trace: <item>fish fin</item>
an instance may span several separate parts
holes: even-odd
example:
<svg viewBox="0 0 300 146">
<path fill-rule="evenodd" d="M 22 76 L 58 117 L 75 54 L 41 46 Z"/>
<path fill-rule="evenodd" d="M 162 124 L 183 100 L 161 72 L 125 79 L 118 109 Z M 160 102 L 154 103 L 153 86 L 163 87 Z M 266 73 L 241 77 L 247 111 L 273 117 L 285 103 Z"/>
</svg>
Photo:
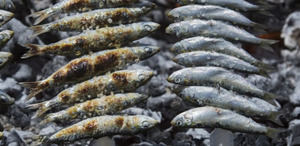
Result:
<svg viewBox="0 0 300 146">
<path fill-rule="evenodd" d="M 20 85 L 26 88 L 29 88 L 30 89 L 30 93 L 27 97 L 27 100 L 31 99 L 33 97 L 37 94 L 41 92 L 43 89 L 40 89 L 39 86 L 40 86 L 42 82 L 40 81 L 36 81 L 38 82 L 23 82 L 19 83 Z"/>
<path fill-rule="evenodd" d="M 45 105 L 47 101 L 45 102 L 33 104 L 28 105 L 26 108 L 31 109 L 38 109 L 34 115 L 33 114 L 32 119 L 35 119 L 40 117 L 46 113 L 49 109 L 49 108 L 45 106 Z"/>
<path fill-rule="evenodd" d="M 21 58 L 24 59 L 29 58 L 33 56 L 35 56 L 39 54 L 40 54 L 40 48 L 44 47 L 42 46 L 44 45 L 29 44 L 25 44 L 27 45 L 23 46 L 30 49 L 24 54 L 23 55 Z"/>
<path fill-rule="evenodd" d="M 280 133 L 282 133 L 286 131 L 287 130 L 275 128 L 267 127 L 267 131 L 266 136 L 271 137 L 269 138 L 275 139 L 279 137 L 280 135 Z"/>
<path fill-rule="evenodd" d="M 44 120 L 43 120 L 38 124 L 43 125 L 49 124 L 47 123 L 54 121 L 49 117 L 51 116 L 47 115 Z"/>
<path fill-rule="evenodd" d="M 50 28 L 49 28 L 51 25 L 51 23 L 47 24 L 34 26 L 31 27 L 31 31 L 32 29 L 34 33 L 33 35 L 34 37 L 39 35 L 50 31 Z"/>
<path fill-rule="evenodd" d="M 50 11 L 50 9 L 46 9 L 41 11 L 39 11 L 31 14 L 27 17 L 36 18 L 35 22 L 34 20 L 34 25 L 36 25 L 40 23 L 45 19 L 54 14 L 54 11 Z"/>
<path fill-rule="evenodd" d="M 280 115 L 281 116 L 284 114 L 281 112 L 274 112 L 269 116 L 269 120 L 280 126 L 285 126 L 280 119 Z"/>
</svg>

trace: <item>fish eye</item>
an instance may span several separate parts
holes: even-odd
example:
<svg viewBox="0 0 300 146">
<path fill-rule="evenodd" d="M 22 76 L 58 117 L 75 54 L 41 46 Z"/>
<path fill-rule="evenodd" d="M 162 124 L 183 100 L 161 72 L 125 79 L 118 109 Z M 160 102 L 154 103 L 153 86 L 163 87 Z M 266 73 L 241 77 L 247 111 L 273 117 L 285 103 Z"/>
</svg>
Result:
<svg viewBox="0 0 300 146">
<path fill-rule="evenodd" d="M 181 79 L 180 78 L 176 78 L 175 81 L 175 83 L 181 83 Z"/>
<path fill-rule="evenodd" d="M 150 127 L 150 123 L 147 121 L 143 121 L 142 124 L 142 128 L 149 128 Z"/>
<path fill-rule="evenodd" d="M 139 80 L 144 80 L 145 78 L 146 77 L 142 74 L 138 75 L 138 77 Z"/>
<path fill-rule="evenodd" d="M 3 21 L 4 20 L 4 16 L 2 15 L 0 15 L 0 21 Z"/>
<path fill-rule="evenodd" d="M 152 31 L 152 27 L 149 25 L 144 25 L 144 29 L 147 31 Z"/>
<path fill-rule="evenodd" d="M 183 123 L 182 119 L 178 120 L 177 120 L 175 124 L 178 126 L 182 126 L 183 124 Z"/>
<path fill-rule="evenodd" d="M 4 39 L 4 36 L 2 35 L 0 35 L 0 40 Z"/>
<path fill-rule="evenodd" d="M 151 53 L 152 51 L 153 50 L 149 47 L 145 47 L 145 51 L 148 53 Z"/>
</svg>

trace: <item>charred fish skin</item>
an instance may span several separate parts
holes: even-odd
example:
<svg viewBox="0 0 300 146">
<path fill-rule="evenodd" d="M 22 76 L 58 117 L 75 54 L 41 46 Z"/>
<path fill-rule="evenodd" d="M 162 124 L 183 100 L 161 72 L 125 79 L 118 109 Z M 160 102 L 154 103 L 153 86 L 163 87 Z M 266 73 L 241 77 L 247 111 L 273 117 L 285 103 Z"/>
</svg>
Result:
<svg viewBox="0 0 300 146">
<path fill-rule="evenodd" d="M 168 77 L 168 81 L 172 83 L 189 86 L 219 86 L 229 90 L 232 90 L 238 93 L 245 95 L 255 96 L 256 97 L 268 100 L 276 98 L 276 95 L 272 94 L 273 93 L 266 92 L 258 88 L 244 79 L 242 76 L 235 74 L 225 69 L 218 67 L 194 67 L 192 68 L 185 68 L 177 71 L 173 73 Z"/>
<path fill-rule="evenodd" d="M 76 36 L 70 37 L 52 44 L 46 45 L 41 45 L 29 44 L 25 46 L 31 49 L 25 54 L 24 54 L 22 58 L 28 58 L 33 56 L 47 53 L 51 53 L 53 54 L 70 56 L 70 54 L 78 56 L 89 53 L 91 51 L 98 51 L 111 48 L 119 47 L 146 36 L 158 29 L 160 25 L 156 23 L 152 22 L 140 22 L 136 23 L 129 24 L 112 27 L 107 27 L 95 30 L 88 30 Z"/>
<path fill-rule="evenodd" d="M 11 20 L 14 16 L 14 14 L 8 11 L 2 10 L 0 10 L 0 26 L 4 25 L 6 23 Z"/>
<path fill-rule="evenodd" d="M 138 2 L 138 0 L 65 0 L 63 1 L 58 3 L 51 7 L 41 11 L 33 13 L 34 14 L 29 15 L 29 17 L 37 18 L 35 19 L 34 25 L 38 24 L 50 16 L 55 14 L 65 12 L 84 11 L 87 9 L 106 8 L 111 8 L 129 5 L 133 3 Z"/>
<path fill-rule="evenodd" d="M 0 105 L 10 105 L 14 103 L 15 102 L 14 98 L 11 97 L 7 94 L 1 90 L 0 91 Z"/>
<path fill-rule="evenodd" d="M 38 108 L 36 115 L 33 117 L 39 117 L 49 110 L 55 107 L 62 105 L 66 106 L 67 105 L 71 105 L 75 103 L 82 102 L 94 98 L 99 98 L 103 95 L 108 95 L 112 93 L 131 92 L 135 91 L 136 89 L 144 84 L 150 80 L 154 74 L 153 71 L 141 70 L 120 70 L 122 71 L 117 71 L 110 74 L 92 78 L 92 79 L 83 82 L 66 89 L 61 92 L 54 98 L 50 100 L 41 103 L 35 104 L 30 105 L 28 108 L 34 109 Z"/>
<path fill-rule="evenodd" d="M 195 19 L 205 19 L 209 20 L 211 19 L 216 20 L 227 21 L 232 23 L 235 24 L 252 27 L 258 26 L 258 24 L 248 19 L 248 18 L 241 14 L 235 11 L 225 8 L 219 6 L 209 5 L 186 5 L 188 6 L 184 6 L 176 8 L 172 10 L 168 13 L 168 17 L 177 22 L 180 21 Z"/>
<path fill-rule="evenodd" d="M 232 56 L 214 52 L 204 51 L 192 51 L 194 52 L 183 53 L 176 56 L 173 60 L 175 62 L 186 67 L 205 66 L 212 66 L 221 67 L 238 71 L 243 72 L 245 72 L 255 74 L 259 74 L 267 77 L 267 73 L 263 70 L 257 67 L 252 65 L 249 63 L 237 58 Z"/>
<path fill-rule="evenodd" d="M 182 113 L 175 117 L 171 122 L 172 125 L 176 127 L 189 127 L 194 128 L 203 127 L 220 128 L 227 129 L 232 131 L 250 133 L 266 134 L 268 136 L 272 137 L 277 134 L 273 133 L 270 132 L 276 132 L 276 129 L 270 128 L 255 122 L 255 121 L 250 118 L 241 115 L 229 110 L 218 108 L 207 106 L 205 107 L 195 108 Z"/>
<path fill-rule="evenodd" d="M 53 30 L 60 31 L 77 31 L 90 30 L 97 29 L 108 26 L 112 26 L 120 24 L 126 24 L 134 22 L 140 17 L 144 15 L 152 9 L 151 7 L 144 7 L 140 8 L 116 8 L 104 9 L 96 10 L 76 15 L 70 16 L 64 18 L 51 23 L 31 27 L 31 28 L 34 32 L 36 36 L 37 35 Z"/>
<path fill-rule="evenodd" d="M 128 93 L 126 94 L 117 94 L 94 99 L 81 103 L 75 105 L 71 107 L 56 113 L 52 113 L 46 116 L 46 119 L 42 122 L 43 124 L 54 121 L 60 121 L 58 122 L 68 121 L 74 119 L 80 119 L 93 117 L 105 115 L 111 115 L 116 113 L 117 112 L 135 105 L 136 104 L 148 98 L 146 97 L 148 96 L 136 93 Z"/>
<path fill-rule="evenodd" d="M 0 52 L 0 70 L 2 68 L 12 59 L 13 55 L 11 53 L 7 52 Z"/>
<path fill-rule="evenodd" d="M 253 10 L 257 10 L 262 9 L 259 6 L 252 4 L 244 0 L 177 0 L 178 3 L 182 5 L 195 4 L 199 4 L 216 5 L 230 8 L 235 9 L 246 11 Z"/>
<path fill-rule="evenodd" d="M 15 7 L 14 3 L 10 0 L 0 0 L 0 9 L 9 10 L 14 10 L 15 8 Z"/>
<path fill-rule="evenodd" d="M 5 46 L 10 39 L 14 36 L 14 31 L 8 30 L 3 30 L 5 31 L 1 31 L 0 34 L 0 47 L 1 47 Z"/>
<path fill-rule="evenodd" d="M 131 64 L 148 58 L 152 56 L 157 53 L 160 49 L 155 46 L 140 46 L 138 47 L 127 47 L 118 49 L 102 51 L 94 53 L 91 55 L 87 55 L 73 60 L 61 68 L 46 79 L 41 81 L 35 82 L 25 82 L 21 83 L 24 87 L 31 88 L 31 92 L 27 97 L 30 98 L 49 87 L 58 86 L 68 83 L 74 83 L 82 81 L 90 78 L 96 75 L 100 75 L 112 70 L 120 69 Z"/>
<path fill-rule="evenodd" d="M 159 123 L 160 122 L 150 117 L 141 115 L 133 116 L 111 116 L 105 115 L 107 116 L 101 116 L 87 119 L 78 123 L 61 130 L 56 133 L 45 140 L 45 142 L 52 143 L 56 143 L 66 141 L 74 141 L 79 139 L 90 138 L 102 137 L 105 136 L 119 134 L 135 134 L 139 132 L 144 131 L 153 127 Z"/>
<path fill-rule="evenodd" d="M 198 36 L 213 37 L 220 37 L 236 41 L 240 41 L 253 44 L 266 45 L 270 45 L 275 43 L 278 41 L 272 40 L 262 39 L 255 36 L 251 34 L 243 29 L 236 27 L 220 21 L 210 20 L 205 20 L 195 19 L 193 20 L 188 20 L 175 23 L 169 25 L 166 29 L 166 33 L 171 34 L 173 34 L 180 38 L 186 38 Z"/>
<path fill-rule="evenodd" d="M 230 42 L 225 40 L 221 38 L 211 38 L 199 36 L 195 37 L 194 37 L 182 40 L 174 44 L 170 49 L 173 53 L 177 54 L 190 52 L 195 51 L 212 51 L 229 55 L 233 56 L 248 62 L 255 65 L 264 64 L 259 61 L 253 57 L 247 52 L 243 49 L 239 48 L 235 45 Z"/>
<path fill-rule="evenodd" d="M 259 99 L 254 99 L 257 101 L 254 101 L 250 98 L 248 98 L 238 95 L 223 88 L 219 88 L 219 89 L 213 87 L 201 86 L 190 86 L 188 87 L 177 87 L 174 91 L 177 95 L 186 100 L 196 105 L 201 106 L 210 106 L 222 108 L 236 111 L 237 112 L 249 116 L 264 117 L 271 118 L 272 115 L 278 112 L 278 109 L 274 106 L 263 100 Z M 256 104 L 259 102 L 261 104 Z"/>
</svg>

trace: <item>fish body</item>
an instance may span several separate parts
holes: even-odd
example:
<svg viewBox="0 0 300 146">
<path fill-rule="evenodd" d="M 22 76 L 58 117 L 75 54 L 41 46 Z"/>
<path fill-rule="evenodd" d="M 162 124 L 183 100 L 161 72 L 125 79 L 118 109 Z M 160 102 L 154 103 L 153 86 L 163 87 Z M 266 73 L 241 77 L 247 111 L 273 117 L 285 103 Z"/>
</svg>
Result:
<svg viewBox="0 0 300 146">
<path fill-rule="evenodd" d="M 0 10 L 0 26 L 4 25 L 6 23 L 11 20 L 14 16 L 14 14 L 8 11 L 2 10 Z"/>
<path fill-rule="evenodd" d="M 51 7 L 41 11 L 33 13 L 29 17 L 37 18 L 36 19 L 34 23 L 35 25 L 40 23 L 41 22 L 45 19 L 52 15 L 60 13 L 75 12 L 85 11 L 89 9 L 94 9 L 99 8 L 97 9 L 106 8 L 111 8 L 129 5 L 133 3 L 138 2 L 138 0 L 104 0 L 106 1 L 100 0 L 64 0 L 58 3 L 57 3 Z"/>
<path fill-rule="evenodd" d="M 14 98 L 11 97 L 7 94 L 0 90 L 0 105 L 9 105 L 14 103 L 15 102 Z"/>
<path fill-rule="evenodd" d="M 236 112 L 250 116 L 263 117 L 272 118 L 273 115 L 278 113 L 278 109 L 274 106 L 263 100 L 257 98 L 252 100 L 252 98 L 248 98 L 243 96 L 238 95 L 223 88 L 218 89 L 214 87 L 202 86 L 190 86 L 188 87 L 179 87 L 175 89 L 174 90 L 176 94 L 185 100 L 186 100 L 196 105 L 201 106 L 210 106 L 222 108 L 236 111 Z M 261 104 L 256 104 L 259 102 Z"/>
<path fill-rule="evenodd" d="M 236 27 L 220 21 L 210 20 L 205 20 L 195 19 L 193 20 L 188 20 L 175 23 L 169 25 L 166 29 L 166 33 L 171 34 L 173 34 L 180 38 L 186 38 L 198 36 L 211 37 L 220 37 L 231 40 L 244 42 L 247 43 L 263 45 L 270 45 L 275 43 L 278 42 L 274 40 L 262 39 L 257 37 L 251 34 L 243 29 Z"/>
<path fill-rule="evenodd" d="M 180 41 L 176 43 L 172 46 L 170 50 L 174 53 L 177 54 L 190 52 L 195 51 L 211 51 L 225 54 L 230 55 L 236 57 L 256 66 L 262 66 L 260 67 L 269 66 L 251 56 L 250 54 L 243 49 L 239 48 L 235 45 L 230 42 L 225 40 L 221 38 L 211 38 L 199 36 L 196 37 L 188 38 Z"/>
<path fill-rule="evenodd" d="M 74 103 L 83 102 L 90 99 L 95 98 L 99 98 L 104 95 L 108 95 L 112 93 L 129 92 L 135 91 L 136 89 L 144 84 L 151 79 L 154 73 L 152 71 L 140 70 L 123 70 L 117 71 L 112 73 L 101 76 L 95 77 L 91 79 L 75 85 L 62 91 L 54 98 L 50 100 L 41 103 L 30 105 L 29 108 L 39 108 L 36 115 L 33 117 L 39 117 L 49 110 L 55 107 L 62 105 L 66 106 L 67 105 L 73 105 Z"/>
<path fill-rule="evenodd" d="M 127 47 L 118 49 L 102 51 L 94 53 L 91 55 L 87 55 L 73 60 L 64 66 L 59 69 L 54 73 L 50 76 L 44 80 L 36 82 L 27 82 L 21 83 L 24 87 L 31 88 L 30 94 L 27 97 L 30 98 L 42 91 L 46 89 L 51 87 L 63 85 L 69 83 L 77 83 L 89 79 L 94 76 L 103 74 L 109 71 L 113 71 L 114 70 L 123 68 L 129 65 L 148 58 L 152 56 L 158 52 L 159 48 L 155 46 L 141 46 L 137 47 Z"/>
<path fill-rule="evenodd" d="M 74 56 L 78 56 L 89 53 L 91 51 L 98 51 L 111 48 L 118 47 L 128 44 L 132 41 L 136 40 L 148 35 L 152 32 L 158 29 L 159 24 L 152 22 L 138 22 L 140 23 L 135 23 L 124 25 L 117 26 L 113 27 L 107 27 L 95 30 L 88 30 L 78 35 L 70 37 L 52 44 L 46 45 L 38 45 L 30 44 L 26 45 L 30 50 L 25 54 L 24 54 L 22 58 L 28 58 L 33 56 L 47 53 L 51 53 L 59 55 Z"/>
<path fill-rule="evenodd" d="M 230 8 L 235 9 L 246 11 L 250 11 L 262 9 L 259 6 L 252 4 L 244 0 L 177 0 L 178 3 L 182 5 L 195 4 L 201 4 L 212 5 L 216 5 Z"/>
<path fill-rule="evenodd" d="M 168 77 L 168 81 L 172 83 L 183 85 L 192 86 L 213 86 L 218 87 L 216 86 L 222 87 L 226 89 L 235 91 L 236 92 L 244 95 L 248 95 L 268 100 L 275 98 L 277 96 L 273 94 L 262 90 L 250 83 L 241 76 L 222 68 L 218 67 L 194 67 L 192 68 L 185 68 L 177 71 L 173 73 Z"/>
<path fill-rule="evenodd" d="M 59 131 L 51 136 L 47 139 L 44 141 L 52 143 L 56 143 L 64 141 L 73 141 L 85 138 L 98 138 L 100 137 L 113 135 L 120 134 L 135 134 L 151 128 L 160 123 L 156 120 L 150 117 L 141 115 L 131 116 L 111 116 L 107 115 L 105 116 L 101 116 L 87 119 L 66 128 Z"/>
<path fill-rule="evenodd" d="M 0 47 L 4 47 L 7 43 L 13 36 L 14 35 L 14 31 L 8 30 L 3 30 L 5 31 L 1 31 L 0 34 Z"/>
<path fill-rule="evenodd" d="M 180 114 L 175 117 L 171 122 L 172 125 L 176 127 L 203 128 L 203 127 L 208 128 L 220 128 L 229 130 L 237 132 L 251 133 L 260 134 L 264 134 L 272 138 L 275 138 L 280 131 L 280 130 L 267 127 L 263 125 L 256 122 L 250 118 L 244 116 L 236 113 L 232 111 L 225 109 L 218 108 L 214 107 L 207 106 L 191 109 Z"/>
<path fill-rule="evenodd" d="M 46 123 L 54 121 L 56 122 L 58 121 L 60 122 L 69 121 L 73 119 L 84 119 L 92 117 L 100 116 L 105 115 L 111 115 L 116 113 L 117 112 L 135 105 L 136 104 L 148 98 L 147 97 L 147 96 L 141 94 L 135 93 L 129 93 L 125 94 L 117 94 L 108 96 L 104 96 L 100 98 L 98 98 L 81 103 L 75 105 L 64 110 L 54 113 L 47 115 L 45 119 L 42 123 Z"/>
<path fill-rule="evenodd" d="M 7 52 L 0 52 L 0 69 L 3 67 L 12 59 L 13 55 L 11 53 Z"/>
<path fill-rule="evenodd" d="M 212 5 L 188 5 L 186 6 L 178 7 L 172 10 L 168 13 L 168 17 L 178 22 L 179 21 L 181 21 L 195 19 L 217 20 L 223 21 L 232 22 L 230 23 L 246 26 L 252 27 L 259 26 L 258 24 L 248 19 L 248 18 L 241 14 L 237 12 L 230 9 Z"/>
<path fill-rule="evenodd" d="M 267 76 L 267 74 L 264 70 L 252 65 L 249 63 L 235 57 L 215 52 L 205 51 L 192 51 L 194 52 L 183 53 L 176 56 L 173 60 L 177 63 L 184 66 L 188 67 L 203 66 L 212 66 L 221 67 L 247 73 L 258 74 L 262 75 Z"/>
<path fill-rule="evenodd" d="M 0 0 L 0 9 L 9 10 L 14 10 L 15 8 L 15 7 L 14 3 L 10 0 Z"/>
<path fill-rule="evenodd" d="M 39 25 L 31 27 L 35 34 L 36 35 L 38 35 L 52 30 L 61 31 L 79 31 L 97 29 L 108 26 L 111 26 L 121 24 L 126 24 L 134 22 L 140 17 L 145 14 L 151 10 L 152 9 L 148 7 L 144 7 L 142 8 L 119 8 L 101 9 L 75 15 L 69 16 L 53 22 L 47 24 L 41 25 Z"/>
</svg>

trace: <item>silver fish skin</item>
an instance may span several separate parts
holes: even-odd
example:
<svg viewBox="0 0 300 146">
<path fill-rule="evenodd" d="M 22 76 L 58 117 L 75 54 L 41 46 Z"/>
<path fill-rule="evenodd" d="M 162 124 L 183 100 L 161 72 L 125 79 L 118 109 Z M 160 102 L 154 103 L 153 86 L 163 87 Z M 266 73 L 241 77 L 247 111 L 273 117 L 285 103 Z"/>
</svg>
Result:
<svg viewBox="0 0 300 146">
<path fill-rule="evenodd" d="M 205 51 L 192 51 L 194 52 L 183 53 L 176 56 L 173 60 L 175 62 L 186 67 L 205 66 L 212 66 L 221 67 L 229 69 L 253 74 L 257 74 L 265 76 L 268 76 L 266 72 L 258 67 L 254 66 L 249 63 L 235 57 L 215 52 Z"/>
<path fill-rule="evenodd" d="M 34 25 L 38 24 L 50 16 L 60 13 L 74 12 L 86 11 L 90 9 L 105 8 L 110 8 L 124 6 L 129 5 L 133 3 L 138 2 L 138 0 L 104 0 L 106 1 L 100 0 L 64 0 L 58 3 L 57 3 L 51 7 L 41 11 L 33 13 L 34 14 L 29 15 L 29 17 L 37 18 L 35 19 Z"/>
<path fill-rule="evenodd" d="M 11 53 L 7 52 L 0 52 L 0 70 L 2 68 L 12 59 L 13 55 Z"/>
<path fill-rule="evenodd" d="M 246 17 L 240 13 L 227 8 L 219 7 L 221 6 L 207 5 L 188 5 L 186 6 L 178 7 L 172 10 L 168 13 L 168 17 L 177 22 L 180 21 L 196 19 L 216 20 L 226 21 L 230 22 L 234 24 L 252 27 L 256 27 L 260 25 L 250 20 Z"/>
<path fill-rule="evenodd" d="M 256 98 L 255 101 L 250 98 L 244 96 L 238 95 L 223 88 L 218 89 L 214 87 L 202 86 L 188 86 L 190 87 L 179 86 L 173 90 L 176 94 L 185 100 L 199 106 L 210 106 L 222 108 L 236 111 L 236 112 L 250 116 L 260 117 L 273 118 L 273 115 L 278 113 L 278 109 L 274 106 L 263 100 Z M 256 104 L 259 102 L 261 104 Z"/>
<path fill-rule="evenodd" d="M 144 84 L 152 78 L 154 74 L 153 71 L 141 70 L 121 70 L 115 72 L 100 76 L 95 77 L 91 79 L 80 83 L 73 86 L 62 91 L 54 98 L 50 100 L 41 103 L 33 104 L 29 105 L 28 108 L 34 109 L 38 108 L 36 115 L 33 117 L 39 117 L 49 110 L 55 107 L 72 105 L 79 102 L 83 102 L 89 100 L 93 98 L 99 98 L 104 95 L 108 95 L 112 93 L 131 92 L 136 90 L 136 89 Z"/>
<path fill-rule="evenodd" d="M 37 35 L 54 30 L 59 31 L 78 31 L 91 30 L 98 29 L 104 27 L 117 25 L 122 24 L 126 24 L 134 22 L 140 17 L 148 12 L 153 8 L 150 7 L 144 7 L 140 8 L 119 8 L 101 9 L 75 15 L 69 16 L 55 21 L 47 24 L 39 25 L 31 27 L 35 34 L 33 35 Z"/>
<path fill-rule="evenodd" d="M 6 23 L 11 20 L 14 16 L 14 14 L 8 11 L 2 10 L 0 10 L 0 26 L 4 25 Z"/>
<path fill-rule="evenodd" d="M 13 2 L 10 0 L 0 0 L 0 9 L 9 10 L 15 10 L 15 6 Z"/>
<path fill-rule="evenodd" d="M 92 51 L 100 51 L 106 49 L 113 48 L 117 48 L 128 44 L 132 41 L 139 39 L 148 35 L 158 29 L 160 25 L 156 23 L 152 22 L 140 22 L 124 25 L 120 25 L 118 26 L 101 28 L 96 30 L 89 30 L 85 31 L 78 35 L 67 38 L 52 44 L 45 45 L 27 44 L 26 47 L 30 49 L 29 51 L 22 56 L 23 59 L 31 57 L 36 55 L 40 55 L 48 53 L 60 55 L 73 56 L 80 56 L 91 52 Z"/>
<path fill-rule="evenodd" d="M 0 90 L 0 105 L 9 105 L 14 103 L 15 102 L 14 98 L 10 97 L 9 95 L 4 92 Z"/>
<path fill-rule="evenodd" d="M 220 21 L 210 20 L 205 20 L 195 19 L 193 20 L 188 20 L 175 23 L 169 25 L 166 29 L 166 33 L 175 35 L 180 38 L 186 38 L 198 36 L 211 37 L 221 37 L 227 39 L 249 43 L 253 44 L 266 45 L 270 45 L 278 42 L 274 40 L 261 39 L 251 34 L 243 29 L 228 24 Z"/>
<path fill-rule="evenodd" d="M 100 137 L 113 135 L 120 134 L 135 134 L 139 132 L 144 131 L 153 127 L 159 123 L 158 121 L 150 117 L 141 115 L 131 116 L 111 116 L 107 115 L 105 116 L 101 116 L 87 119 L 68 127 L 61 130 L 51 136 L 47 139 L 44 142 L 55 143 L 66 141 L 73 141 L 86 138 L 98 138 Z"/>
<path fill-rule="evenodd" d="M 243 10 L 243 11 L 247 11 L 252 10 L 250 11 L 262 9 L 259 6 L 252 4 L 244 0 L 177 0 L 178 3 L 182 5 L 195 4 L 199 4 L 216 5 L 226 7 L 234 9 Z"/>
<path fill-rule="evenodd" d="M 1 31 L 0 34 L 0 47 L 4 47 L 7 43 L 14 35 L 14 31 L 8 30 L 3 30 L 5 31 Z"/>
<path fill-rule="evenodd" d="M 277 96 L 271 93 L 263 91 L 252 84 L 250 83 L 241 76 L 225 69 L 218 67 L 195 67 L 191 68 L 185 68 L 177 71 L 173 73 L 168 77 L 168 81 L 172 83 L 189 86 L 213 86 L 218 87 L 216 86 L 222 87 L 226 89 L 234 91 L 240 94 L 252 96 L 268 100 L 276 98 Z"/>
<path fill-rule="evenodd" d="M 117 112 L 135 105 L 136 104 L 148 98 L 146 97 L 148 96 L 136 93 L 127 93 L 125 94 L 118 94 L 107 96 L 105 96 L 91 100 L 81 103 L 75 105 L 64 110 L 54 113 L 48 114 L 42 122 L 44 124 L 51 122 L 60 122 L 69 121 L 73 119 L 84 119 L 98 116 L 107 115 L 112 115 L 116 113 Z"/>
<path fill-rule="evenodd" d="M 253 120 L 252 119 L 236 113 L 232 111 L 215 107 L 205 106 L 206 107 L 202 107 L 191 109 L 180 114 L 175 117 L 171 122 L 172 125 L 176 127 L 202 128 L 204 127 L 209 128 L 220 128 L 229 130 L 237 132 L 254 133 L 260 134 L 264 134 L 272 138 L 275 138 L 280 131 L 281 130 L 270 128 L 258 123 Z"/>
</svg>

